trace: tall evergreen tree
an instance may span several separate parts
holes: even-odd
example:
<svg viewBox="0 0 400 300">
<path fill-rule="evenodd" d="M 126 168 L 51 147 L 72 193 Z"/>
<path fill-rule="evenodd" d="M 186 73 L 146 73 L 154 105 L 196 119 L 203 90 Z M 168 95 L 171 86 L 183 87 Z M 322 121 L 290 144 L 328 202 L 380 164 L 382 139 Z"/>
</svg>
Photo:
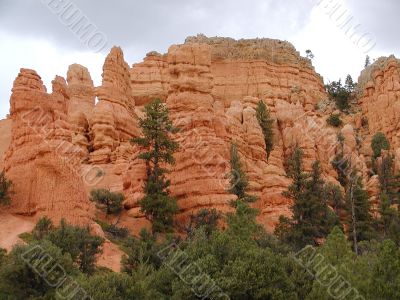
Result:
<svg viewBox="0 0 400 300">
<path fill-rule="evenodd" d="M 357 85 L 356 82 L 355 84 L 351 76 L 351 75 L 348 74 L 345 81 L 345 88 L 350 94 L 354 92 Z"/>
<path fill-rule="evenodd" d="M 378 178 L 380 183 L 380 189 L 381 193 L 387 195 L 388 199 L 390 205 L 395 204 L 399 204 L 400 200 L 400 174 L 395 174 L 393 158 L 390 154 L 386 154 L 388 155 L 383 155 L 382 159 L 380 163 L 377 167 Z"/>
<path fill-rule="evenodd" d="M 237 196 L 237 200 L 232 203 L 235 207 L 238 200 L 245 203 L 256 201 L 256 197 L 248 194 L 247 192 L 249 185 L 247 177 L 243 169 L 240 159 L 236 144 L 232 143 L 230 151 L 230 183 L 229 192 Z"/>
<path fill-rule="evenodd" d="M 326 199 L 329 206 L 331 206 L 336 215 L 339 216 L 341 210 L 344 209 L 344 198 L 341 190 L 339 186 L 336 185 L 331 183 L 327 183 L 324 188 L 324 195 L 325 193 L 324 199 Z"/>
<path fill-rule="evenodd" d="M 267 159 L 268 161 L 271 151 L 272 151 L 274 146 L 273 141 L 274 136 L 273 131 L 273 126 L 274 120 L 271 118 L 270 113 L 267 107 L 264 102 L 260 100 L 257 105 L 256 112 L 256 116 L 259 124 L 262 130 L 266 147 Z"/>
<path fill-rule="evenodd" d="M 344 187 L 348 186 L 347 185 L 347 176 L 349 169 L 350 164 L 349 163 L 348 159 L 345 157 L 344 152 L 344 140 L 345 140 L 343 135 L 339 133 L 337 137 L 337 140 L 339 144 L 338 151 L 336 155 L 331 163 L 338 175 L 338 180 L 340 184 Z"/>
<path fill-rule="evenodd" d="M 174 164 L 175 160 L 173 154 L 178 148 L 178 143 L 172 140 L 170 134 L 177 133 L 177 128 L 174 127 L 171 120 L 169 119 L 168 110 L 160 100 L 158 98 L 145 106 L 145 119 L 140 119 L 139 124 L 143 133 L 143 137 L 135 138 L 131 141 L 146 150 L 139 155 L 140 158 L 146 161 L 147 169 L 147 180 L 144 189 L 146 195 L 140 202 L 141 210 L 153 224 L 153 232 L 168 232 L 173 230 L 173 220 L 174 216 L 178 210 L 176 199 L 170 196 L 168 188 L 171 182 L 166 177 L 167 169 L 163 166 Z"/>
<path fill-rule="evenodd" d="M 380 215 L 378 226 L 379 226 L 379 230 L 382 235 L 382 239 L 390 239 L 400 246 L 400 217 L 398 209 L 391 205 L 391 201 L 390 201 L 388 196 L 383 192 L 380 196 L 379 216 Z"/>
<path fill-rule="evenodd" d="M 355 253 L 358 254 L 358 242 L 366 240 L 370 240 L 375 236 L 374 227 L 374 221 L 370 211 L 370 205 L 368 193 L 363 187 L 362 182 L 362 178 L 358 176 L 355 170 L 353 170 L 348 182 L 346 201 L 347 213 L 348 217 L 347 220 L 349 231 L 349 238 L 352 242 Z"/>
<path fill-rule="evenodd" d="M 293 204 L 291 208 L 293 215 L 292 221 L 281 217 L 281 221 L 277 228 L 276 233 L 282 238 L 297 248 L 300 248 L 306 245 L 318 245 L 320 239 L 325 237 L 338 222 L 337 219 L 327 205 L 325 194 L 325 183 L 321 177 L 321 169 L 318 161 L 313 163 L 311 173 L 304 172 L 302 159 L 303 155 L 302 151 L 298 148 L 296 148 L 289 162 L 289 169 L 288 176 L 292 179 L 292 183 L 284 194 L 287 197 L 293 200 Z"/>
</svg>

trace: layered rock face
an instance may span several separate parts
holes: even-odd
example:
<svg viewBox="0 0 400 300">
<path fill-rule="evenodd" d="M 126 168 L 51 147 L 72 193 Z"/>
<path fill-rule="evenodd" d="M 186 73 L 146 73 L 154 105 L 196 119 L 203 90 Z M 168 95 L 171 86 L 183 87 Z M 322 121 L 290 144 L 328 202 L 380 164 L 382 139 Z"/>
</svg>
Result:
<svg viewBox="0 0 400 300">
<path fill-rule="evenodd" d="M 57 222 L 64 218 L 75 224 L 88 224 L 92 215 L 91 206 L 87 198 L 84 185 L 78 173 L 82 154 L 79 148 L 74 146 L 71 141 L 71 128 L 66 116 L 69 99 L 65 80 L 58 76 L 53 82 L 53 93 L 48 95 L 40 78 L 35 71 L 22 69 L 16 79 L 12 90 L 10 115 L 12 120 L 12 136 L 10 145 L 5 157 L 5 168 L 8 178 L 12 180 L 15 193 L 12 197 L 12 210 L 18 214 L 27 215 L 47 215 Z"/>
<path fill-rule="evenodd" d="M 168 63 L 166 57 L 156 52 L 149 52 L 142 63 L 134 64 L 130 70 L 132 93 L 136 105 L 143 105 L 156 98 L 158 98 L 165 101 L 168 95 L 169 81 Z"/>
<path fill-rule="evenodd" d="M 88 154 L 89 146 L 89 140 L 88 136 L 89 132 L 89 123 L 88 123 L 95 105 L 95 89 L 89 71 L 84 67 L 78 64 L 74 64 L 69 67 L 67 75 L 69 101 L 67 111 L 68 120 L 73 129 L 72 143 L 75 145 L 80 146 L 81 150 L 86 154 Z"/>
<path fill-rule="evenodd" d="M 330 161 L 335 152 L 335 147 L 326 147 L 336 143 L 336 132 L 332 129 L 328 129 L 324 118 L 314 112 L 315 103 L 323 97 L 322 82 L 307 60 L 301 60 L 293 48 L 284 43 L 278 55 L 286 52 L 287 58 L 274 61 L 267 49 L 280 44 L 276 41 L 247 41 L 243 43 L 259 47 L 259 62 L 262 66 L 252 66 L 253 56 L 246 56 L 246 52 L 240 54 L 241 43 L 223 39 L 202 39 L 198 37 L 187 40 L 185 44 L 171 47 L 165 56 L 148 56 L 144 63 L 135 65 L 131 71 L 131 79 L 134 85 L 140 84 L 132 77 L 143 73 L 146 66 L 152 66 L 149 76 L 156 79 L 155 88 L 149 88 L 150 95 L 154 95 L 154 90 L 161 95 L 161 86 L 168 87 L 167 107 L 174 122 L 181 129 L 176 138 L 182 147 L 176 155 L 177 162 L 171 174 L 172 185 L 171 190 L 173 195 L 177 197 L 183 218 L 201 208 L 217 208 L 223 211 L 230 210 L 229 202 L 234 197 L 228 193 L 229 153 L 231 142 L 238 145 L 241 158 L 250 182 L 250 192 L 258 197 L 258 201 L 254 204 L 260 211 L 259 221 L 268 228 L 273 228 L 281 214 L 289 215 L 290 201 L 283 197 L 282 193 L 290 183 L 286 176 L 284 162 L 286 158 L 297 145 L 305 150 L 306 168 L 310 170 L 313 160 L 321 159 L 327 179 L 334 181 L 335 173 L 331 168 Z M 267 103 L 274 119 L 275 147 L 268 162 L 266 156 L 264 139 L 255 114 L 255 109 L 260 98 Z M 141 195 L 137 183 L 143 181 L 144 167 L 137 164 L 130 170 L 133 180 L 128 184 L 134 195 L 129 207 L 134 207 Z M 268 82 L 263 85 L 249 79 L 249 68 L 262 68 L 260 73 L 254 75 L 253 79 L 262 76 L 270 78 L 275 76 L 285 83 L 280 85 L 278 80 L 274 89 Z M 308 77 L 289 70 L 287 78 L 282 78 L 287 69 L 280 70 L 279 65 L 286 63 L 294 65 L 290 68 L 303 69 L 302 65 L 307 65 Z M 273 64 L 281 72 L 277 75 L 270 69 Z M 220 92 L 232 89 L 235 97 Z M 140 216 L 137 205 L 132 211 L 135 216 Z M 220 87 L 230 81 L 230 86 Z M 295 88 L 303 82 L 303 88 Z M 159 62 L 155 68 L 154 59 Z M 169 74 L 162 70 L 168 68 Z M 248 48 L 248 55 L 253 55 Z M 164 84 L 167 77 L 169 84 Z M 226 66 L 221 67 L 222 61 Z M 160 84 L 162 78 L 164 85 Z"/>
<path fill-rule="evenodd" d="M 360 116 L 359 126 L 364 125 L 366 138 L 366 147 L 363 149 L 366 155 L 371 156 L 370 142 L 374 134 L 379 131 L 385 134 L 389 140 L 391 145 L 391 149 L 396 155 L 396 161 L 400 162 L 400 78 L 400 61 L 393 56 L 386 58 L 381 58 L 372 65 L 363 71 L 359 79 L 359 83 L 361 87 L 361 93 L 359 103 L 362 109 Z"/>
<path fill-rule="evenodd" d="M 103 69 L 103 79 L 101 87 L 94 87 L 89 72 L 85 67 L 75 64 L 69 68 L 66 82 L 61 76 L 54 79 L 52 95 L 47 93 L 39 77 L 34 71 L 22 69 L 14 84 L 11 100 L 10 119 L 0 129 L 12 127 L 10 146 L 6 152 L 4 163 L 8 176 L 14 181 L 16 193 L 13 200 L 13 212 L 26 215 L 49 215 L 57 220 L 64 217 L 73 222 L 82 224 L 96 217 L 87 196 L 92 188 L 105 188 L 125 194 L 124 210 L 119 223 L 135 232 L 150 225 L 141 212 L 138 203 L 143 195 L 143 186 L 146 179 L 146 168 L 143 161 L 138 159 L 139 149 L 128 140 L 141 135 L 137 120 L 143 116 L 142 106 L 157 98 L 163 99 L 169 109 L 171 118 L 180 131 L 173 137 L 181 144 L 170 174 L 172 195 L 177 198 L 180 211 L 177 220 L 184 223 L 187 216 L 202 208 L 216 208 L 222 211 L 230 211 L 229 201 L 235 197 L 228 193 L 229 153 L 231 143 L 235 143 L 250 183 L 250 193 L 259 198 L 253 205 L 260 210 L 258 221 L 271 231 L 281 215 L 290 215 L 290 201 L 281 195 L 290 183 L 285 170 L 285 162 L 295 147 L 302 147 L 305 169 L 310 171 L 313 161 L 320 160 L 326 180 L 337 183 L 337 175 L 330 163 L 338 150 L 337 134 L 341 133 L 345 137 L 344 150 L 364 176 L 371 194 L 376 190 L 376 179 L 368 174 L 369 145 L 371 136 L 379 130 L 386 134 L 400 158 L 397 122 L 399 91 L 399 65 L 397 60 L 390 58 L 366 71 L 362 77 L 364 89 L 360 100 L 362 111 L 345 119 L 346 125 L 340 129 L 327 126 L 326 119 L 334 109 L 318 110 L 315 105 L 326 98 L 321 77 L 313 69 L 310 60 L 301 57 L 290 43 L 269 39 L 239 40 L 198 36 L 187 39 L 183 45 L 173 45 L 165 56 L 151 51 L 142 62 L 129 67 L 120 48 L 114 47 L 107 57 Z M 256 106 L 260 99 L 266 103 L 274 120 L 274 149 L 267 161 L 264 138 L 256 117 Z M 369 129 L 361 126 L 363 117 L 368 119 Z M 86 176 L 90 170 L 96 170 L 90 176 Z"/>
<path fill-rule="evenodd" d="M 223 114 L 218 114 L 218 104 L 211 94 L 213 79 L 210 72 L 211 60 L 211 48 L 204 44 L 188 44 L 179 46 L 172 46 L 168 52 L 168 59 L 170 79 L 169 94 L 166 102 L 175 125 L 180 128 L 180 132 L 175 136 L 180 145 L 180 149 L 175 156 L 177 162 L 172 174 L 173 183 L 172 192 L 177 197 L 182 213 L 190 213 L 200 208 L 209 208 L 213 207 L 225 211 L 229 206 L 229 201 L 233 197 L 226 192 L 226 174 L 229 170 L 228 155 L 229 148 L 226 142 L 227 135 L 226 128 L 226 120 Z"/>
<path fill-rule="evenodd" d="M 120 48 L 114 47 L 106 59 L 103 69 L 103 80 L 102 85 L 97 89 L 96 94 L 99 100 L 92 113 L 90 121 L 91 132 L 93 140 L 93 147 L 95 151 L 90 154 L 91 163 L 109 163 L 112 159 L 111 154 L 116 151 L 118 147 L 129 141 L 132 136 L 139 136 L 138 128 L 135 122 L 134 104 L 130 82 L 129 71 L 129 67 L 124 60 L 123 54 Z"/>
<path fill-rule="evenodd" d="M 324 97 L 324 90 L 322 78 L 316 74 L 309 59 L 302 58 L 290 43 L 271 39 L 235 40 L 228 38 L 208 38 L 202 35 L 185 39 L 187 44 L 196 43 L 207 44 L 211 46 L 211 63 L 210 70 L 214 80 L 212 92 L 213 97 L 223 103 L 225 108 L 229 108 L 231 101 L 242 101 L 244 97 L 249 96 L 265 99 L 280 99 L 290 102 L 301 101 L 306 110 L 313 110 L 316 103 Z M 171 79 L 166 70 L 168 66 L 168 57 L 152 54 L 147 57 L 143 63 L 134 65 L 131 71 L 131 79 L 134 95 L 139 101 L 140 105 L 150 101 L 153 97 L 166 98 Z M 147 98 L 142 95 L 147 94 Z"/>
</svg>

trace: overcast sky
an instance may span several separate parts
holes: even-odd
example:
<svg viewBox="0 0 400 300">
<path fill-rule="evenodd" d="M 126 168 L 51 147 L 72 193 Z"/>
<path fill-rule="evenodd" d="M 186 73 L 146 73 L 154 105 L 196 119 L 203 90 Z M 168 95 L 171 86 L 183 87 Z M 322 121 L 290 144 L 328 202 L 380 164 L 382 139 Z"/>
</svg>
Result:
<svg viewBox="0 0 400 300">
<path fill-rule="evenodd" d="M 113 44 L 123 47 L 126 61 L 130 64 L 141 61 L 146 53 L 153 50 L 164 53 L 170 45 L 184 42 L 187 36 L 203 33 L 209 36 L 229 36 L 237 39 L 242 38 L 268 37 L 290 41 L 303 56 L 306 50 L 311 49 L 315 56 L 313 63 L 316 69 L 324 78 L 325 82 L 344 78 L 346 74 L 350 74 L 356 79 L 364 65 L 366 54 L 372 59 L 393 54 L 400 58 L 400 20 L 398 16 L 400 9 L 400 0 L 257 0 L 111 0 L 0 0 L 0 118 L 4 117 L 9 111 L 9 100 L 12 84 L 21 67 L 32 68 L 38 72 L 49 89 L 51 80 L 57 75 L 65 76 L 69 64 L 78 63 L 88 67 L 96 85 L 100 85 L 102 68 L 105 56 Z M 92 33 L 85 36 L 77 32 L 83 21 L 91 25 Z"/>
</svg>

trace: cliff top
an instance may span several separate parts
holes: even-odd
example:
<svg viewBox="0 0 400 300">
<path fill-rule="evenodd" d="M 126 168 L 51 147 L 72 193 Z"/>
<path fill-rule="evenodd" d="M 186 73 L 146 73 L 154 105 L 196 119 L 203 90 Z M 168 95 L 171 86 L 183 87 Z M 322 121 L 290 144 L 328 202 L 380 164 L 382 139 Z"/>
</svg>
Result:
<svg viewBox="0 0 400 300">
<path fill-rule="evenodd" d="M 212 46 L 212 60 L 225 59 L 264 60 L 279 64 L 296 63 L 301 63 L 312 67 L 311 62 L 308 58 L 303 58 L 300 54 L 290 42 L 267 38 L 245 39 L 236 40 L 232 38 L 222 37 L 208 37 L 203 34 L 198 34 L 197 36 L 193 36 L 186 38 L 185 43 L 205 43 Z"/>
</svg>

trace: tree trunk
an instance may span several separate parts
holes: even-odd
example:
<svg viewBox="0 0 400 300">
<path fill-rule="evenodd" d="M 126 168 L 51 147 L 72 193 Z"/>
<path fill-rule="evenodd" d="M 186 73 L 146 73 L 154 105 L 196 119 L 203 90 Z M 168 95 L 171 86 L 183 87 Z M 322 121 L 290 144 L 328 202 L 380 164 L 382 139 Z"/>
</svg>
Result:
<svg viewBox="0 0 400 300">
<path fill-rule="evenodd" d="M 357 239 L 356 220 L 355 210 L 354 199 L 354 190 L 353 182 L 354 178 L 352 178 L 350 182 L 350 195 L 351 213 L 352 217 L 353 243 L 355 253 L 358 255 L 358 244 Z"/>
</svg>

